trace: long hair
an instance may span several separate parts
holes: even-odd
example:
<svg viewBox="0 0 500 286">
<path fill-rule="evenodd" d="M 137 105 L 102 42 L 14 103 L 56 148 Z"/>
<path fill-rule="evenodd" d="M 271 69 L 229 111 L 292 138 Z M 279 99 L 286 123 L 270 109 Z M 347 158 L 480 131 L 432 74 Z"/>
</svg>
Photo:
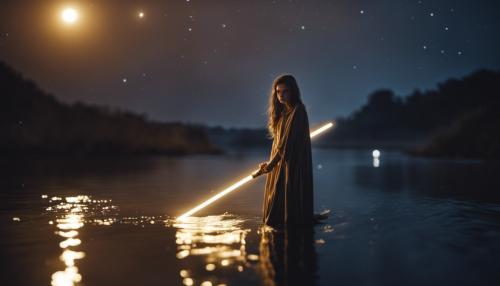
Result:
<svg viewBox="0 0 500 286">
<path fill-rule="evenodd" d="M 276 87 L 280 84 L 284 84 L 288 87 L 290 94 L 290 103 L 293 108 L 298 104 L 302 104 L 300 92 L 298 85 L 295 79 L 292 75 L 288 74 L 278 76 L 273 82 L 269 98 L 268 115 L 268 137 L 272 139 L 276 135 L 277 129 L 277 124 L 280 117 L 285 107 L 285 105 L 280 103 L 277 97 Z"/>
</svg>

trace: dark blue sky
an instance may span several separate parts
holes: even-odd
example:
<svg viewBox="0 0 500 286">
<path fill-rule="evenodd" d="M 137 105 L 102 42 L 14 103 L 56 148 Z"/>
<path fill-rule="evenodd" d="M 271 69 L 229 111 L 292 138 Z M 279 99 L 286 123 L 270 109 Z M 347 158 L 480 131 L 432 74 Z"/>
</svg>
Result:
<svg viewBox="0 0 500 286">
<path fill-rule="evenodd" d="M 480 68 L 500 68 L 500 1 L 412 0 L 372 1 L 210 1 L 206 0 L 172 1 L 111 1 L 2 1 L 0 12 L 0 58 L 36 81 L 44 89 L 66 102 L 81 101 L 114 106 L 148 114 L 150 118 L 166 121 L 179 121 L 229 126 L 264 127 L 267 119 L 265 114 L 271 82 L 280 73 L 290 73 L 296 76 L 312 123 L 348 114 L 365 102 L 367 95 L 377 88 L 389 88 L 403 96 L 417 88 L 426 89 L 435 87 L 436 83 L 451 77 L 460 77 Z M 61 23 L 60 14 L 65 6 L 73 6 L 79 13 L 79 19 L 72 25 Z M 142 10 L 144 17 L 138 17 Z"/>
</svg>

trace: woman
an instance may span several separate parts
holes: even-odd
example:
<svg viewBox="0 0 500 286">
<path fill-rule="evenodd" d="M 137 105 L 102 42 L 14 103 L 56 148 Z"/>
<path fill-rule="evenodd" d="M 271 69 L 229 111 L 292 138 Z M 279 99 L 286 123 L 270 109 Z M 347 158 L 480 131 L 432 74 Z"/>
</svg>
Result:
<svg viewBox="0 0 500 286">
<path fill-rule="evenodd" d="M 282 75 L 274 80 L 269 100 L 268 117 L 268 126 L 269 134 L 273 139 L 270 161 L 259 164 L 260 172 L 267 174 L 265 189 L 263 212 L 263 222 L 272 227 L 277 228 L 310 225 L 313 221 L 313 183 L 311 149 L 308 118 L 305 107 L 301 100 L 299 88 L 295 79 L 292 75 Z"/>
</svg>

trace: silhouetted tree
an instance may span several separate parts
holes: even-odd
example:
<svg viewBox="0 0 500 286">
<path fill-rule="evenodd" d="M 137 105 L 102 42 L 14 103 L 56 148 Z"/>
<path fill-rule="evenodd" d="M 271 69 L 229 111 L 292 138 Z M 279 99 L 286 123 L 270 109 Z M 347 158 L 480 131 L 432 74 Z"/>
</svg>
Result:
<svg viewBox="0 0 500 286">
<path fill-rule="evenodd" d="M 0 88 L 1 92 L 0 117 L 0 152 L 9 155 L 29 154 L 72 155 L 76 154 L 91 155 L 142 154 L 148 153 L 179 154 L 202 152 L 219 152 L 210 142 L 205 127 L 200 125 L 189 125 L 178 123 L 164 123 L 147 120 L 146 115 L 118 109 L 113 110 L 109 107 L 77 102 L 70 104 L 61 103 L 52 95 L 44 92 L 32 81 L 24 77 L 5 63 L 0 62 Z"/>
<path fill-rule="evenodd" d="M 413 142 L 419 144 L 442 133 L 446 133 L 451 128 L 470 114 L 474 114 L 485 107 L 496 106 L 500 103 L 500 71 L 479 70 L 461 79 L 450 79 L 438 84 L 437 88 L 433 90 L 423 91 L 416 89 L 409 95 L 405 97 L 396 96 L 391 90 L 384 89 L 376 91 L 369 95 L 367 103 L 346 118 L 338 118 L 336 131 L 321 138 L 322 144 L 346 144 L 367 146 L 392 142 Z M 483 126 L 492 126 L 485 122 Z"/>
</svg>

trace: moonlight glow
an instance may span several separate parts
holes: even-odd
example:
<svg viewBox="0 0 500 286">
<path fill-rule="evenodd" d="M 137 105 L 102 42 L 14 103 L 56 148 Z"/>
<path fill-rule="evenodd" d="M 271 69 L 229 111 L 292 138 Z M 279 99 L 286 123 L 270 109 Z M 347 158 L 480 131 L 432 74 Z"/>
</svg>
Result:
<svg viewBox="0 0 500 286">
<path fill-rule="evenodd" d="M 72 8 L 66 8 L 62 11 L 61 16 L 62 20 L 66 23 L 68 24 L 72 24 L 76 22 L 78 18 L 78 11 Z"/>
</svg>

